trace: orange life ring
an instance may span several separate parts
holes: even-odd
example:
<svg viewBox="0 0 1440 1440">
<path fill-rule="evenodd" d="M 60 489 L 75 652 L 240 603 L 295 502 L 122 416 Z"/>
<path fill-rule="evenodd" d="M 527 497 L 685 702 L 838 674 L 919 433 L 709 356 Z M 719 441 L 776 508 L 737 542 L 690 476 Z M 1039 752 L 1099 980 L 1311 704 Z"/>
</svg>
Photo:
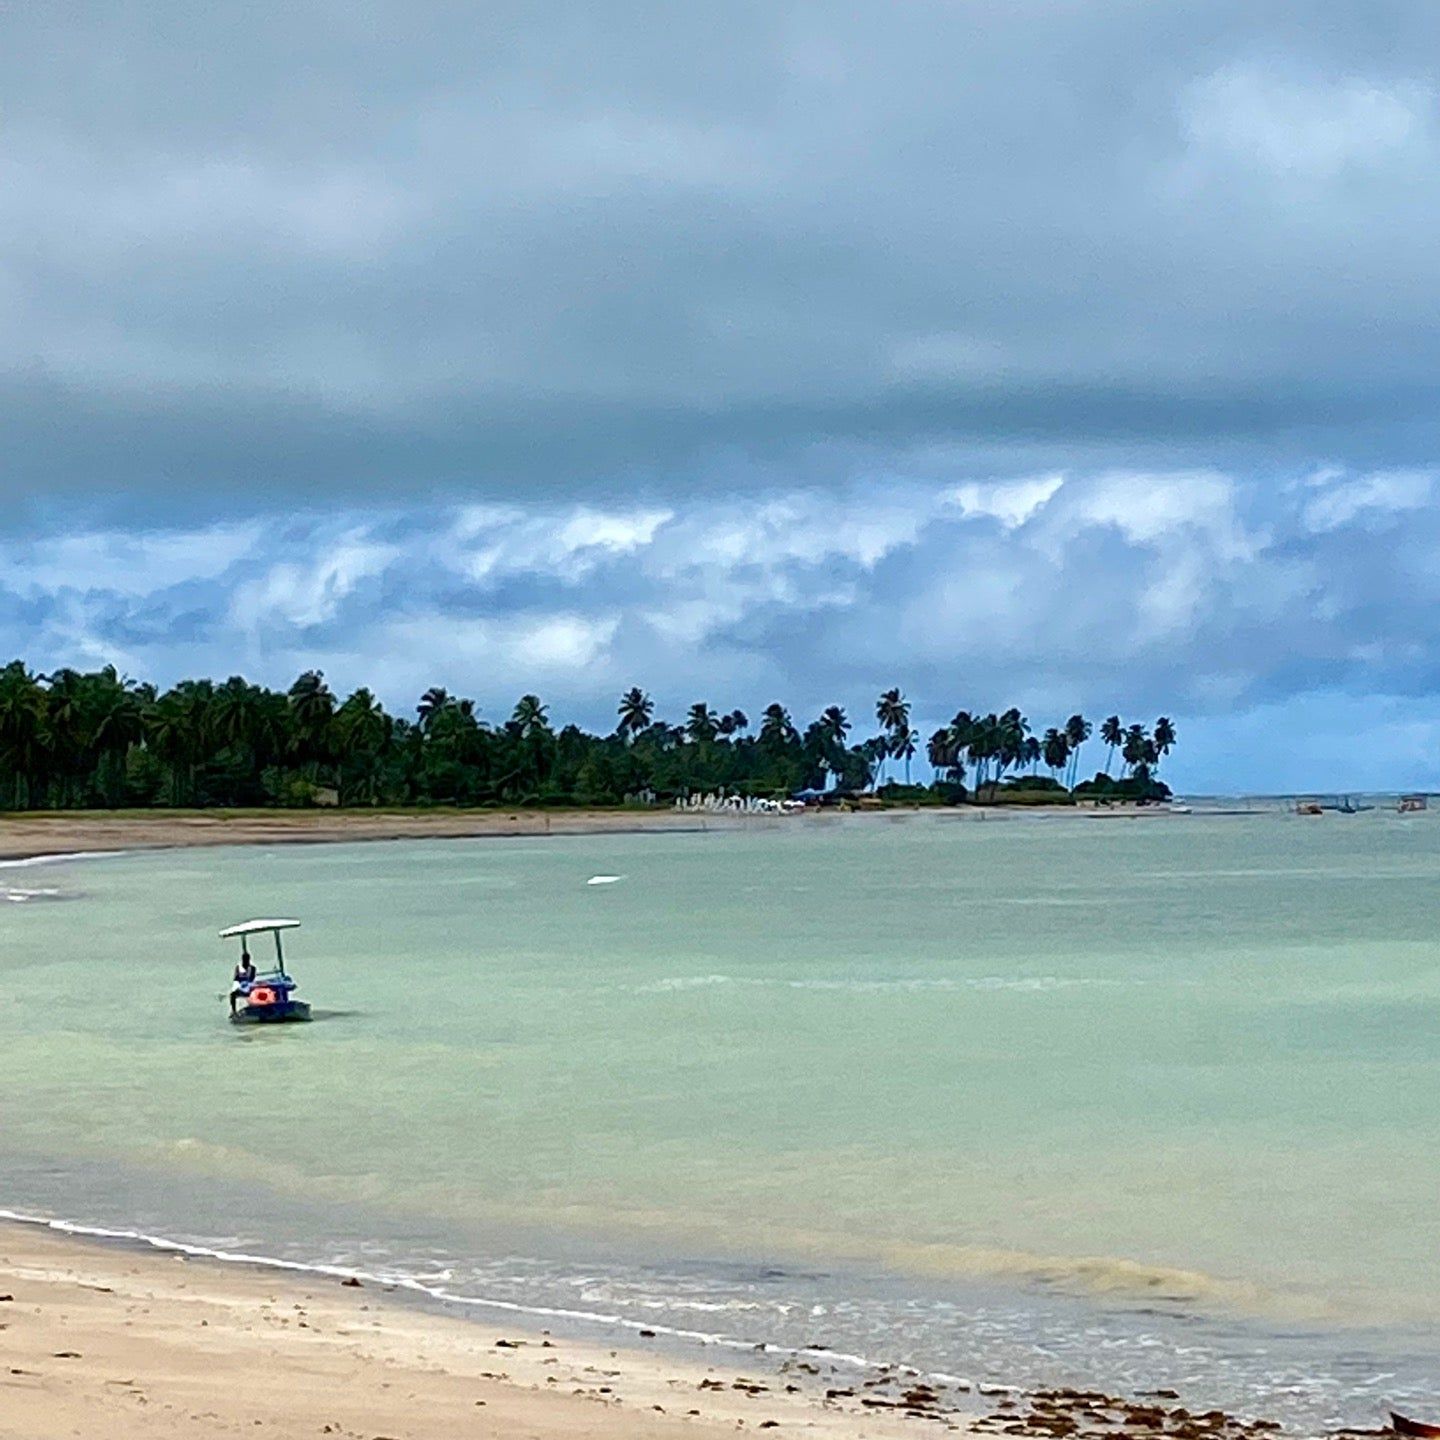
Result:
<svg viewBox="0 0 1440 1440">
<path fill-rule="evenodd" d="M 255 986 L 250 991 L 246 1000 L 250 1006 L 266 1006 L 276 1003 L 277 997 L 275 992 L 267 986 Z"/>
</svg>

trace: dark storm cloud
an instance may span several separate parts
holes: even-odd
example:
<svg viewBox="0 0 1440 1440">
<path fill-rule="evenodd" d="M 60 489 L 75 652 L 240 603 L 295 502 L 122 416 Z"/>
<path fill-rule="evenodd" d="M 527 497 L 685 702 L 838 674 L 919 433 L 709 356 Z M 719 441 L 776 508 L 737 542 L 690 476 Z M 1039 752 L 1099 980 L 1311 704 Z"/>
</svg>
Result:
<svg viewBox="0 0 1440 1440">
<path fill-rule="evenodd" d="M 7 9 L 0 55 L 0 348 L 3 475 L 20 508 L 55 515 L 78 503 L 109 514 L 245 509 L 352 498 L 578 492 L 621 484 L 663 495 L 723 483 L 830 482 L 932 466 L 941 479 L 1073 464 L 1224 464 L 1265 478 L 1323 458 L 1363 466 L 1427 461 L 1437 450 L 1432 381 L 1437 365 L 1435 7 L 1425 4 L 1020 3 L 1001 5 L 584 5 L 26 6 Z"/>
</svg>

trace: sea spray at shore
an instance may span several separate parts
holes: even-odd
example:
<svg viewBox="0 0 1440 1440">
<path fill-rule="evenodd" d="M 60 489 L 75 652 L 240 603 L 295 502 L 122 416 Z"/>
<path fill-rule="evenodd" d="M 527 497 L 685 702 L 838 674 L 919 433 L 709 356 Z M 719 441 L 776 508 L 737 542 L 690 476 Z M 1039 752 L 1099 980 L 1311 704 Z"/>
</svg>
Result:
<svg viewBox="0 0 1440 1440">
<path fill-rule="evenodd" d="M 1314 825 L 1274 816 L 1111 828 L 1071 818 L 1002 826 L 837 824 L 750 833 L 565 838 L 534 845 L 448 843 L 146 854 L 54 874 L 55 887 L 87 891 L 76 905 L 8 907 L 0 1039 L 7 1057 L 5 1204 L 205 1245 L 240 1228 L 247 1252 L 433 1278 L 456 1296 L 654 1322 L 785 1347 L 819 1341 L 847 1353 L 999 1379 L 1157 1385 L 1182 1378 L 1218 1403 L 1318 1417 L 1325 1406 L 1373 1419 L 1371 1375 L 1397 1397 L 1440 1383 L 1425 1335 L 1436 1301 L 1417 1257 L 1432 1252 L 1437 1113 L 1437 827 L 1376 814 Z M 288 956 L 312 1002 L 349 1013 L 291 1034 L 234 1035 L 214 998 L 231 961 L 215 930 L 267 908 L 305 918 Z M 104 998 L 119 960 L 162 991 L 166 1003 L 118 1016 Z M 601 904 L 583 882 L 597 873 L 630 877 Z M 1004 902 L 1083 896 L 1084 907 Z M 1403 1166 L 1415 1185 L 1397 1193 L 1387 1176 Z"/>
</svg>

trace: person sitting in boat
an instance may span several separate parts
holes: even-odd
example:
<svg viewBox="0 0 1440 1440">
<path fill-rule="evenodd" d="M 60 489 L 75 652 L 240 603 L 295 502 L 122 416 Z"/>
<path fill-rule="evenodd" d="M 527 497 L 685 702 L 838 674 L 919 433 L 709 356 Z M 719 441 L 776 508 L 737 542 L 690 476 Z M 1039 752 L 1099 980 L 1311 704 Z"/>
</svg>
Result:
<svg viewBox="0 0 1440 1440">
<path fill-rule="evenodd" d="M 242 952 L 242 957 L 234 972 L 232 989 L 229 996 L 230 1011 L 232 1015 L 236 1012 L 238 1000 L 256 979 L 257 971 L 248 953 Z"/>
</svg>

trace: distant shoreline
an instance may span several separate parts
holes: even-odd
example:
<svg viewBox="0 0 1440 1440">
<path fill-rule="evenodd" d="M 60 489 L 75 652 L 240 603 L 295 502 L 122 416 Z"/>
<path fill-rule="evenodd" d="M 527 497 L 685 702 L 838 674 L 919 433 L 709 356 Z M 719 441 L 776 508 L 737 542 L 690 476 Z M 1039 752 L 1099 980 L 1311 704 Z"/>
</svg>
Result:
<svg viewBox="0 0 1440 1440">
<path fill-rule="evenodd" d="M 494 810 L 257 810 L 12 812 L 0 817 L 0 861 L 39 859 L 85 853 L 243 845 L 343 843 L 412 839 L 513 838 L 577 835 L 698 832 L 812 823 L 816 818 L 839 819 L 841 812 L 828 810 L 789 816 L 667 809 L 514 809 Z M 1058 815 L 1158 818 L 1178 814 L 1161 807 L 1003 804 L 959 807 L 898 806 L 842 812 L 847 819 L 929 815 L 973 821 Z"/>
<path fill-rule="evenodd" d="M 58 812 L 6 815 L 0 822 L 0 860 L 15 860 L 83 853 L 237 845 L 338 843 L 410 839 L 559 836 L 610 833 L 681 832 L 731 828 L 769 818 L 663 810 L 516 810 L 502 811 L 366 811 Z"/>
</svg>

